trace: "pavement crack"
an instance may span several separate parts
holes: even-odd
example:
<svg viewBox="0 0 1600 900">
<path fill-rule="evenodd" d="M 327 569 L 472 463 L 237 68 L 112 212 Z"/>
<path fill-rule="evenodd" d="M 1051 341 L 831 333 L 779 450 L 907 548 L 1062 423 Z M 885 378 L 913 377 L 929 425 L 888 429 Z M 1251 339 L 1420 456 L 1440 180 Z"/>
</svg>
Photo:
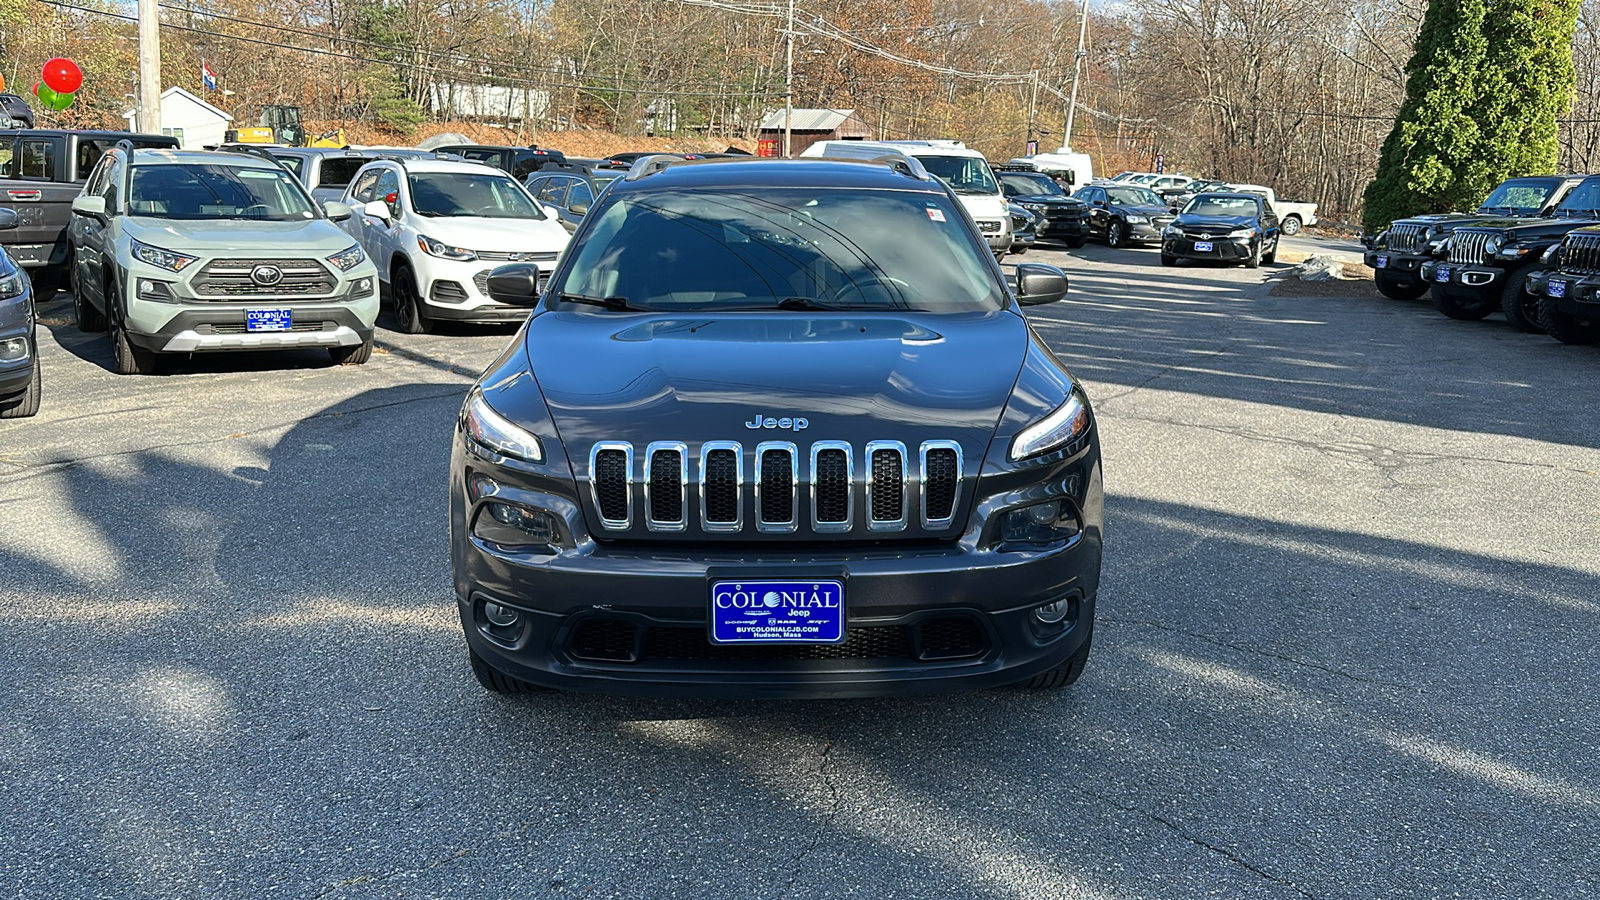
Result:
<svg viewBox="0 0 1600 900">
<path fill-rule="evenodd" d="M 831 829 L 841 810 L 842 798 L 833 777 L 831 753 L 835 745 L 831 738 L 826 738 L 815 775 L 820 780 L 828 795 L 828 804 L 826 812 L 820 819 L 811 840 L 789 862 L 788 893 L 793 894 L 799 879 L 804 872 L 803 862 L 820 846 L 825 836 Z"/>
<path fill-rule="evenodd" d="M 1147 620 L 1135 619 L 1122 619 L 1101 615 L 1097 617 L 1106 623 L 1143 626 L 1170 633 L 1177 634 L 1243 653 L 1271 658 L 1297 666 L 1315 670 L 1353 681 L 1390 688 L 1411 689 L 1410 685 L 1365 677 L 1324 665 L 1246 645 L 1228 642 L 1207 634 Z"/>
</svg>

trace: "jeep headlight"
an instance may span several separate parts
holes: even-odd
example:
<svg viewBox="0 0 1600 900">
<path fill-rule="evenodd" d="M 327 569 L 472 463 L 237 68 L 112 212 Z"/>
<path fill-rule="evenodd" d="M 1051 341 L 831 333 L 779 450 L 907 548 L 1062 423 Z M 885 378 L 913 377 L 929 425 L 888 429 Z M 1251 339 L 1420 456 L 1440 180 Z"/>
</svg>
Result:
<svg viewBox="0 0 1600 900">
<path fill-rule="evenodd" d="M 359 265 L 365 258 L 364 254 L 360 245 L 356 244 L 347 249 L 326 258 L 328 262 L 343 272 L 347 272 Z"/>
<path fill-rule="evenodd" d="M 1505 238 L 1501 235 L 1490 235 L 1485 242 L 1485 251 L 1490 254 L 1498 252 L 1505 244 Z"/>
<path fill-rule="evenodd" d="M 8 299 L 20 296 L 28 289 L 28 277 L 19 267 L 9 275 L 0 276 L 0 299 Z"/>
<path fill-rule="evenodd" d="M 451 246 L 423 235 L 418 235 L 418 245 L 427 254 L 441 258 L 459 261 L 471 261 L 477 258 L 476 253 L 472 250 Z"/>
<path fill-rule="evenodd" d="M 1130 214 L 1125 217 L 1129 224 L 1149 224 L 1149 218 L 1141 215 Z"/>
<path fill-rule="evenodd" d="M 199 258 L 186 255 L 133 240 L 131 246 L 132 255 L 139 260 L 153 266 L 174 272 L 180 272 Z"/>
<path fill-rule="evenodd" d="M 1023 429 L 1014 439 L 1009 452 L 1011 461 L 1017 461 L 1041 454 L 1069 444 L 1084 436 L 1090 427 L 1091 419 L 1087 404 L 1075 385 L 1066 401 L 1058 408 L 1037 422 Z"/>
<path fill-rule="evenodd" d="M 529 462 L 543 462 L 542 448 L 538 438 L 511 422 L 490 407 L 479 389 L 474 389 L 468 396 L 462 411 L 462 422 L 471 439 L 477 444 L 493 453 Z"/>
</svg>

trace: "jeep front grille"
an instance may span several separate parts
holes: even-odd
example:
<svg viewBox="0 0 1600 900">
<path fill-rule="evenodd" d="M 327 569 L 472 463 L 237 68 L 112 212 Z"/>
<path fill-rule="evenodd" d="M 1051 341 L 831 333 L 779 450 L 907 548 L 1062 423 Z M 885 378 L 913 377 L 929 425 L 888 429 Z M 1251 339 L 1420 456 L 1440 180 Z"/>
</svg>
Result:
<svg viewBox="0 0 1600 900">
<path fill-rule="evenodd" d="M 327 295 L 334 292 L 338 282 L 331 271 L 314 259 L 217 259 L 207 263 L 194 277 L 192 288 L 198 296 L 220 298 L 265 296 L 282 297 Z M 258 283 L 254 274 L 259 268 L 277 270 L 279 278 L 269 284 Z M 264 281 L 271 273 L 262 272 Z"/>
<path fill-rule="evenodd" d="M 1576 274 L 1600 274 L 1600 233 L 1590 233 L 1571 232 L 1563 240 L 1560 265 L 1561 271 Z"/>
<path fill-rule="evenodd" d="M 1422 241 L 1422 236 L 1426 226 L 1422 225 L 1391 225 L 1386 240 L 1386 249 L 1396 252 L 1409 253 L 1423 252 Z"/>
<path fill-rule="evenodd" d="M 1449 259 L 1450 263 L 1476 265 L 1488 262 L 1489 255 L 1486 249 L 1487 241 L 1495 232 L 1478 231 L 1459 229 L 1451 233 Z"/>
<path fill-rule="evenodd" d="M 761 442 L 749 452 L 736 441 L 710 441 L 695 447 L 684 442 L 662 441 L 649 443 L 636 470 L 632 444 L 611 441 L 597 443 L 590 450 L 590 494 L 604 532 L 625 532 L 634 528 L 635 486 L 641 491 L 642 525 L 652 532 L 745 533 L 747 522 L 758 533 L 777 534 L 800 532 L 803 521 L 814 535 L 856 532 L 858 524 L 873 533 L 905 531 L 913 520 L 929 531 L 945 531 L 955 527 L 964 468 L 960 446 L 952 440 L 925 441 L 913 456 L 900 441 L 871 441 L 861 451 L 846 441 L 818 441 L 805 448 L 781 441 Z M 747 463 L 753 471 L 748 483 L 744 474 Z M 920 516 L 913 519 L 912 505 L 920 506 Z M 865 510 L 865 522 L 858 522 L 859 510 Z"/>
</svg>

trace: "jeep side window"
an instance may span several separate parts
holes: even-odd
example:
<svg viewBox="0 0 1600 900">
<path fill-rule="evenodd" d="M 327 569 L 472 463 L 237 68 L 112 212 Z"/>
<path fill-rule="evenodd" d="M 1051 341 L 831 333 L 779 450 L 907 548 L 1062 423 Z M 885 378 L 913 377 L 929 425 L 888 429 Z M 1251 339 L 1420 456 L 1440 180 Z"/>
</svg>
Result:
<svg viewBox="0 0 1600 900">
<path fill-rule="evenodd" d="M 535 154 L 529 153 L 514 161 L 511 175 L 520 182 L 534 172 L 539 171 L 546 159 Z"/>
<path fill-rule="evenodd" d="M 14 162 L 17 178 L 32 180 L 54 181 L 55 165 L 54 142 L 49 139 L 24 139 L 19 142 L 18 151 Z"/>
<path fill-rule="evenodd" d="M 7 136 L 0 139 L 0 160 L 0 178 L 13 178 L 12 165 L 14 154 L 14 138 Z"/>
</svg>

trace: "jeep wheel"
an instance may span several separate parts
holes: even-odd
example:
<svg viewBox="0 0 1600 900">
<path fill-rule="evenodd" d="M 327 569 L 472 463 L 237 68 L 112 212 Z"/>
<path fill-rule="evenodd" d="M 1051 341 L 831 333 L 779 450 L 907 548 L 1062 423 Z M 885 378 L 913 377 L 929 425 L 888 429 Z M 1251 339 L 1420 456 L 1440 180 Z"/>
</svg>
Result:
<svg viewBox="0 0 1600 900">
<path fill-rule="evenodd" d="M 1482 293 L 1464 291 L 1456 285 L 1437 284 L 1432 291 L 1433 302 L 1437 311 L 1450 318 L 1460 320 L 1481 320 L 1497 309 L 1496 305 Z"/>
<path fill-rule="evenodd" d="M 1374 276 L 1375 285 L 1380 293 L 1393 300 L 1406 301 L 1413 301 L 1419 299 L 1427 293 L 1430 286 L 1428 282 L 1418 279 L 1415 283 L 1403 285 L 1395 280 L 1390 276 L 1380 270 Z"/>
<path fill-rule="evenodd" d="M 338 365 L 362 365 L 369 361 L 373 350 L 374 339 L 370 337 L 362 343 L 354 346 L 346 346 L 329 348 L 329 353 L 334 363 Z"/>
<path fill-rule="evenodd" d="M 1284 235 L 1292 237 L 1300 233 L 1302 226 L 1300 218 L 1296 215 L 1288 215 L 1281 223 L 1281 227 Z"/>
<path fill-rule="evenodd" d="M 1086 641 L 1082 648 L 1065 662 L 1053 669 L 1035 676 L 1020 684 L 1027 689 L 1057 689 L 1069 686 L 1076 682 L 1082 675 L 1091 651 L 1091 641 Z"/>
<path fill-rule="evenodd" d="M 423 334 L 431 331 L 431 324 L 422 309 L 422 304 L 413 274 L 407 265 L 396 266 L 391 282 L 391 289 L 399 331 L 408 334 Z"/>
<path fill-rule="evenodd" d="M 39 411 L 42 394 L 42 375 L 37 353 L 37 341 L 32 341 L 31 346 L 33 369 L 31 379 L 28 387 L 23 394 L 0 401 L 0 419 L 14 419 L 32 417 Z"/>
<path fill-rule="evenodd" d="M 1600 343 L 1600 319 L 1584 320 L 1557 310 L 1551 301 L 1545 299 L 1540 301 L 1541 313 L 1540 317 L 1547 334 L 1563 343 L 1575 345 L 1589 345 Z"/>
<path fill-rule="evenodd" d="M 1526 292 L 1526 284 L 1530 270 L 1524 269 L 1509 276 L 1502 292 L 1501 309 L 1506 319 L 1512 326 L 1525 333 L 1544 333 L 1545 329 L 1542 320 L 1539 298 Z"/>
<path fill-rule="evenodd" d="M 537 692 L 544 690 L 538 686 L 506 674 L 493 667 L 469 646 L 470 663 L 473 674 L 482 687 L 493 693 L 502 694 L 519 694 Z"/>
<path fill-rule="evenodd" d="M 1107 240 L 1108 246 L 1115 248 L 1119 248 L 1124 245 L 1123 232 L 1124 227 L 1120 221 L 1113 220 L 1108 226 L 1107 233 Z"/>
<path fill-rule="evenodd" d="M 110 299 L 108 305 L 111 309 L 108 319 L 112 347 L 113 369 L 118 375 L 146 375 L 155 374 L 158 362 L 156 354 L 135 345 L 129 337 L 124 311 L 120 298 L 120 289 L 114 284 L 107 287 L 106 294 Z"/>
</svg>

